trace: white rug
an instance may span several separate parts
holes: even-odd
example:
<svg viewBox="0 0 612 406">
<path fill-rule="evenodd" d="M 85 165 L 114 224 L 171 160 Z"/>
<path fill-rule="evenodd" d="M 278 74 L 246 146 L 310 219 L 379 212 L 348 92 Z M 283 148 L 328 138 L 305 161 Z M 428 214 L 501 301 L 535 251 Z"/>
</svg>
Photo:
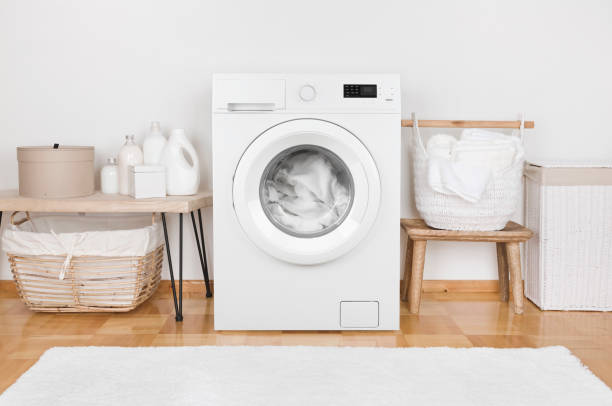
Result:
<svg viewBox="0 0 612 406">
<path fill-rule="evenodd" d="M 211 347 L 160 347 L 154 348 L 76 347 L 54 348 L 46 352 L 37 363 L 0 397 L 0 405 L 59 405 L 63 406 L 82 405 L 367 405 L 570 405 L 612 406 L 612 391 L 563 347 L 552 347 L 537 349 L 364 348 L 304 347 Z"/>
</svg>

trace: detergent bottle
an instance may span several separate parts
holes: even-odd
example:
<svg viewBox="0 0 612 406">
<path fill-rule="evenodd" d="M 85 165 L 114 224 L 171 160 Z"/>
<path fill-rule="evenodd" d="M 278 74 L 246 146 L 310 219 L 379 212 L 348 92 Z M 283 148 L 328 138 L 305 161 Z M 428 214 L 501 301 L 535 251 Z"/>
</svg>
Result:
<svg viewBox="0 0 612 406">
<path fill-rule="evenodd" d="M 166 187 L 168 195 L 193 195 L 199 190 L 200 177 L 199 160 L 194 147 L 187 138 L 183 129 L 173 129 L 162 153 L 161 164 L 165 166 L 166 170 Z"/>
<path fill-rule="evenodd" d="M 167 141 L 165 137 L 163 136 L 159 122 L 155 121 L 151 123 L 150 132 L 143 142 L 143 147 L 144 165 L 158 165 L 160 162 L 162 153 L 165 147 Z"/>
</svg>

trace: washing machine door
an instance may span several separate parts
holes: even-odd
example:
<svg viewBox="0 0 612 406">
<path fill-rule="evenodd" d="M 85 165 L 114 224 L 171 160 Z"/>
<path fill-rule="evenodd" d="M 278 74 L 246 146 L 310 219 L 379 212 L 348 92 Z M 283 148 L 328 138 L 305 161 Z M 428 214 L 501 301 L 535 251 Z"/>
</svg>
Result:
<svg viewBox="0 0 612 406">
<path fill-rule="evenodd" d="M 239 223 L 251 241 L 262 250 L 275 258 L 297 264 L 315 264 L 333 260 L 345 254 L 352 249 L 367 235 L 377 216 L 380 200 L 380 179 L 374 160 L 366 148 L 356 136 L 341 126 L 326 121 L 314 119 L 297 119 L 281 123 L 265 131 L 254 140 L 245 151 L 236 168 L 233 185 L 233 204 Z"/>
</svg>

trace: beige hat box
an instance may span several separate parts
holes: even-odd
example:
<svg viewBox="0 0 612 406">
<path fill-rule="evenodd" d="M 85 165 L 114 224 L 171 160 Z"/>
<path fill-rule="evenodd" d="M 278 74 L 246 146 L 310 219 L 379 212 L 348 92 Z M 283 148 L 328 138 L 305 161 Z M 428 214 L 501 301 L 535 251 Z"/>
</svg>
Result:
<svg viewBox="0 0 612 406">
<path fill-rule="evenodd" d="M 94 193 L 94 146 L 62 146 L 56 145 L 49 146 L 17 147 L 17 154 L 19 170 L 19 194 L 24 197 L 39 198 L 66 198 L 87 196 Z"/>
</svg>

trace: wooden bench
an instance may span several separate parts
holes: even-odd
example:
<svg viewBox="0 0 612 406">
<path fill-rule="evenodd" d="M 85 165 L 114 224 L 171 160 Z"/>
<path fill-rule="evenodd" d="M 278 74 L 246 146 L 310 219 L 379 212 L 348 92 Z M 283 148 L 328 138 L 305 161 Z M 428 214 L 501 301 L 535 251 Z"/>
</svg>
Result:
<svg viewBox="0 0 612 406">
<path fill-rule="evenodd" d="M 408 299 L 410 312 L 415 314 L 419 312 L 426 246 L 428 240 L 453 241 L 496 242 L 500 297 L 502 301 L 509 301 L 509 282 L 512 281 L 512 289 L 514 312 L 520 315 L 523 311 L 523 284 L 521 270 L 519 243 L 529 240 L 533 234 L 531 230 L 514 222 L 509 222 L 504 229 L 497 231 L 457 231 L 433 229 L 426 225 L 422 219 L 401 219 L 401 226 L 407 234 L 406 256 L 402 300 Z"/>
<path fill-rule="evenodd" d="M 204 237 L 201 209 L 212 206 L 212 193 L 205 191 L 187 196 L 171 196 L 160 198 L 135 199 L 128 196 L 115 194 L 103 194 L 99 191 L 89 196 L 63 199 L 55 198 L 32 198 L 20 196 L 17 190 L 5 190 L 0 192 L 0 224 L 2 219 L 2 213 L 12 211 L 66 213 L 74 212 L 83 213 L 161 213 L 174 304 L 176 321 L 183 321 L 182 307 L 183 277 L 183 213 L 191 216 L 195 239 L 206 288 L 206 297 L 213 297 L 209 279 Z M 178 289 L 176 289 L 170 245 L 166 221 L 166 214 L 179 214 L 179 250 Z M 199 234 L 194 214 L 197 210 L 199 229 Z"/>
</svg>

